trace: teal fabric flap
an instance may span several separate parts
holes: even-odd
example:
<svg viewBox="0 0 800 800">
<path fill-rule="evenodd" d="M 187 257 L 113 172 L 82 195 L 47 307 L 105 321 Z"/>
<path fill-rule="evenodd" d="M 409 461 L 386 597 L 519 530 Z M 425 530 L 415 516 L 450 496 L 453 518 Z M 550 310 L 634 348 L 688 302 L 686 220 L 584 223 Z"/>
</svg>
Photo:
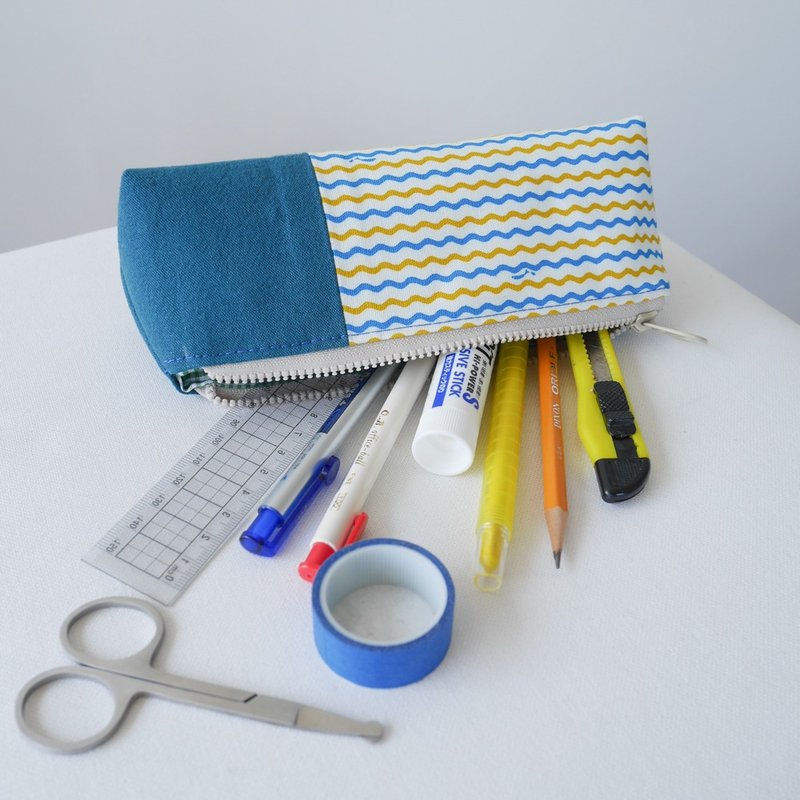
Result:
<svg viewBox="0 0 800 800">
<path fill-rule="evenodd" d="M 329 239 L 317 182 L 309 157 L 305 154 L 191 166 L 127 170 L 122 176 L 119 211 L 119 247 L 123 284 L 139 329 L 161 368 L 170 376 L 214 363 L 233 363 L 346 346 L 348 342 Z"/>
</svg>

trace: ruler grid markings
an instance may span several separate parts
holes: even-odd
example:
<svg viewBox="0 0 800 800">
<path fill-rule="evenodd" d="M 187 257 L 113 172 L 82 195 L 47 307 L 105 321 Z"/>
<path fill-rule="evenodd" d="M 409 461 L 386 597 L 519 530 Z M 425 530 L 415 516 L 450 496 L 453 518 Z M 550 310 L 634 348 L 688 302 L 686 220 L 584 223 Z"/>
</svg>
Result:
<svg viewBox="0 0 800 800">
<path fill-rule="evenodd" d="M 226 413 L 212 428 L 82 559 L 155 599 L 167 604 L 172 602 L 235 531 L 263 494 L 291 463 L 339 402 L 339 397 L 351 389 L 359 375 L 346 375 L 292 382 L 291 391 L 317 392 L 316 397 L 274 405 L 264 404 L 256 408 L 236 408 Z"/>
</svg>

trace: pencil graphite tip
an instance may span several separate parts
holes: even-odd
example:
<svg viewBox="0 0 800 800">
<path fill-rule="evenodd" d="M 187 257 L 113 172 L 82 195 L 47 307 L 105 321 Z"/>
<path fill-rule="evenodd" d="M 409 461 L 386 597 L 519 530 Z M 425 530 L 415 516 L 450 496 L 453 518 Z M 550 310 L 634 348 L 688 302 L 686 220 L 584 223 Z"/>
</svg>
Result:
<svg viewBox="0 0 800 800">
<path fill-rule="evenodd" d="M 554 559 L 555 563 L 557 569 L 560 569 L 561 551 L 562 550 L 558 550 L 553 552 Z"/>
<path fill-rule="evenodd" d="M 559 506 L 545 508 L 544 514 L 552 551 L 558 563 L 561 552 L 563 548 L 564 536 L 568 515 L 566 508 Z"/>
</svg>

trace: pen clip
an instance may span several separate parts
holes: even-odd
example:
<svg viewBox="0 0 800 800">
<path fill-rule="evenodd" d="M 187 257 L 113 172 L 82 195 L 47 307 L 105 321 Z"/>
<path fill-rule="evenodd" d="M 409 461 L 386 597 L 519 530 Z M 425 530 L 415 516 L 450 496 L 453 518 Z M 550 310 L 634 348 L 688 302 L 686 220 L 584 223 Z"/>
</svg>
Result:
<svg viewBox="0 0 800 800">
<path fill-rule="evenodd" d="M 355 516 L 348 531 L 341 544 L 340 549 L 352 544 L 359 540 L 366 526 L 368 520 L 368 516 L 365 512 L 361 512 Z"/>
<path fill-rule="evenodd" d="M 255 554 L 270 557 L 275 556 L 293 529 L 300 516 L 316 495 L 323 487 L 331 484 L 338 473 L 340 462 L 336 456 L 330 456 L 316 464 L 306 482 L 283 515 L 271 507 L 260 508 L 254 521 L 240 537 L 241 544 L 247 549 Z"/>
</svg>

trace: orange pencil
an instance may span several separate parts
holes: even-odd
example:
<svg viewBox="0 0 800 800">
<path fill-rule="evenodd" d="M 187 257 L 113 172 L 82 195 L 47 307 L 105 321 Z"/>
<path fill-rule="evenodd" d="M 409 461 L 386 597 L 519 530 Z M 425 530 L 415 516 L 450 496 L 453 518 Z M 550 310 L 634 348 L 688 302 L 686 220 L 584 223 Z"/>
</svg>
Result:
<svg viewBox="0 0 800 800">
<path fill-rule="evenodd" d="M 543 484 L 544 490 L 544 513 L 556 565 L 559 569 L 568 511 L 559 386 L 557 342 L 555 338 L 537 339 L 537 342 Z"/>
</svg>

